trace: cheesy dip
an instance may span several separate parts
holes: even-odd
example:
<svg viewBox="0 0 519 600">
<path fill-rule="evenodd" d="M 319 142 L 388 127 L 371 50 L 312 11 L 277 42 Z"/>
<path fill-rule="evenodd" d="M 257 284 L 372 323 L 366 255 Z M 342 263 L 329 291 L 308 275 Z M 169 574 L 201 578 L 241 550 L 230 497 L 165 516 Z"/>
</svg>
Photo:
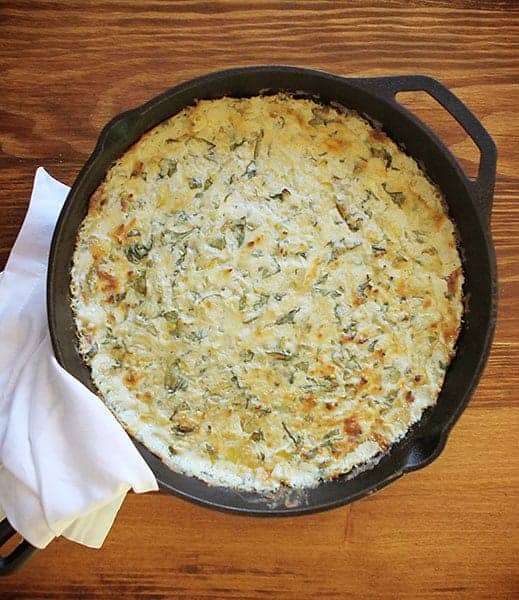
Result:
<svg viewBox="0 0 519 600">
<path fill-rule="evenodd" d="M 454 351 L 462 317 L 462 271 L 453 227 L 437 189 L 409 156 L 357 114 L 282 94 L 239 99 L 201 100 L 150 130 L 113 165 L 92 198 L 79 233 L 73 262 L 71 291 L 80 349 L 99 394 L 127 431 L 172 468 L 214 484 L 250 490 L 275 490 L 281 486 L 310 487 L 370 462 L 399 440 L 437 398 Z"/>
</svg>

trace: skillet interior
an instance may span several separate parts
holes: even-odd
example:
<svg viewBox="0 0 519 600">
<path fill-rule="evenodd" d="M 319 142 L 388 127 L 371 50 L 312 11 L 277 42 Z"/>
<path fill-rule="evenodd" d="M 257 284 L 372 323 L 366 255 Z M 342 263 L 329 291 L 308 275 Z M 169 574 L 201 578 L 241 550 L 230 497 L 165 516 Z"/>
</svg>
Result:
<svg viewBox="0 0 519 600">
<path fill-rule="evenodd" d="M 394 83 L 398 78 L 347 79 L 321 72 L 293 67 L 272 66 L 235 69 L 216 73 L 190 81 L 168 91 L 141 107 L 118 116 L 104 128 L 94 151 L 73 185 L 57 224 L 50 253 L 48 281 L 48 308 L 50 332 L 57 359 L 66 369 L 90 389 L 95 391 L 88 371 L 76 349 L 76 332 L 70 302 L 70 271 L 77 231 L 87 211 L 89 197 L 100 183 L 111 164 L 146 131 L 199 98 L 215 99 L 225 95 L 244 97 L 264 93 L 286 91 L 313 97 L 324 103 L 336 102 L 382 124 L 383 130 L 410 155 L 415 158 L 445 195 L 451 218 L 457 226 L 465 275 L 465 317 L 457 346 L 457 353 L 447 372 L 444 385 L 437 402 L 408 433 L 405 438 L 391 448 L 373 468 L 351 474 L 306 490 L 284 490 L 272 495 L 238 491 L 229 488 L 210 486 L 203 481 L 174 472 L 138 442 L 137 447 L 156 475 L 162 488 L 193 501 L 216 508 L 262 515 L 288 515 L 322 510 L 345 504 L 379 489 L 408 471 L 425 466 L 441 452 L 449 431 L 467 403 L 481 373 L 490 349 L 496 314 L 496 280 L 495 259 L 486 219 L 475 184 L 466 178 L 456 161 L 434 134 L 392 99 L 395 90 L 384 85 L 390 80 Z M 496 150 L 488 137 L 489 151 Z M 425 83 L 435 81 L 422 78 Z"/>
</svg>

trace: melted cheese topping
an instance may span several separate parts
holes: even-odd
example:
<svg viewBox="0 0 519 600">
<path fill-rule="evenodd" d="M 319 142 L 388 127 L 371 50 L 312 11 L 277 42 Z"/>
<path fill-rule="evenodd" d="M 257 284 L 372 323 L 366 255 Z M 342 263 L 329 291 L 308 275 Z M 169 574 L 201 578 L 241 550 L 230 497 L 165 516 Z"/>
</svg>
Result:
<svg viewBox="0 0 519 600">
<path fill-rule="evenodd" d="M 462 272 L 452 224 L 445 214 L 440 193 L 413 161 L 359 116 L 288 96 L 202 101 L 170 118 L 146 134 L 114 164 L 91 199 L 89 212 L 80 229 L 72 269 L 72 294 L 81 351 L 101 396 L 127 430 L 172 468 L 214 483 L 245 489 L 270 490 L 285 484 L 296 487 L 315 486 L 377 456 L 402 436 L 436 400 L 454 350 L 462 316 Z"/>
</svg>

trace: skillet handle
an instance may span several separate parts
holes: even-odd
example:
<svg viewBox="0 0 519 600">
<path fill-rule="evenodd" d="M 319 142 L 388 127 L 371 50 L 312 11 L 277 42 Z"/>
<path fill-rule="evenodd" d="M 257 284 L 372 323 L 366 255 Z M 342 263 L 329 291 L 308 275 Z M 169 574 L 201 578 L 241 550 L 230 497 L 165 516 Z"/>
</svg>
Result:
<svg viewBox="0 0 519 600">
<path fill-rule="evenodd" d="M 447 436 L 441 432 L 433 431 L 419 438 L 413 442 L 410 448 L 403 468 L 404 472 L 408 472 L 420 469 L 426 466 L 436 459 L 442 452 L 446 444 Z"/>
<path fill-rule="evenodd" d="M 479 211 L 485 223 L 489 225 L 492 207 L 494 186 L 496 175 L 497 149 L 493 140 L 481 123 L 462 101 L 447 88 L 434 78 L 423 75 L 404 75 L 402 76 L 394 76 L 367 78 L 363 80 L 369 89 L 398 105 L 395 95 L 400 92 L 411 91 L 424 91 L 434 98 L 463 128 L 480 150 L 480 160 L 477 177 L 473 178 L 465 177 L 468 187 L 474 192 L 478 202 Z"/>
<path fill-rule="evenodd" d="M 27 541 L 23 540 L 13 551 L 6 556 L 0 556 L 0 576 L 8 575 L 15 571 L 38 550 Z M 5 517 L 0 523 L 0 546 L 2 546 L 17 533 Z"/>
</svg>

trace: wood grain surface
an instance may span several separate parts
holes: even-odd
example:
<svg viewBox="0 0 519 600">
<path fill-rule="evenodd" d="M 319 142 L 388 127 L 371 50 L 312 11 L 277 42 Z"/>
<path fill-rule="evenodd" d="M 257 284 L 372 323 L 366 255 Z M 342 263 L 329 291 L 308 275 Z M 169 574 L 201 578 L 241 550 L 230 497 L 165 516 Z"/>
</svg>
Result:
<svg viewBox="0 0 519 600">
<path fill-rule="evenodd" d="M 493 350 L 481 383 L 438 460 L 425 469 L 407 476 L 366 500 L 326 513 L 291 519 L 244 518 L 211 511 L 163 494 L 129 495 L 102 550 L 90 550 L 59 538 L 16 574 L 0 580 L 1 598 L 241 598 L 245 599 L 376 598 L 519 598 L 518 554 L 519 378 L 519 6 L 518 2 L 463 0 L 404 2 L 231 2 L 108 2 L 1 1 L 0 8 L 0 269 L 4 266 L 24 216 L 36 167 L 42 165 L 53 175 L 70 185 L 95 144 L 100 129 L 111 117 L 188 78 L 224 67 L 268 63 L 297 64 L 349 75 L 424 73 L 440 79 L 473 110 L 498 143 L 499 159 L 492 224 L 500 277 L 499 321 Z M 476 170 L 478 155 L 467 136 L 434 102 L 419 94 L 402 100 L 436 129 L 469 172 Z"/>
</svg>

